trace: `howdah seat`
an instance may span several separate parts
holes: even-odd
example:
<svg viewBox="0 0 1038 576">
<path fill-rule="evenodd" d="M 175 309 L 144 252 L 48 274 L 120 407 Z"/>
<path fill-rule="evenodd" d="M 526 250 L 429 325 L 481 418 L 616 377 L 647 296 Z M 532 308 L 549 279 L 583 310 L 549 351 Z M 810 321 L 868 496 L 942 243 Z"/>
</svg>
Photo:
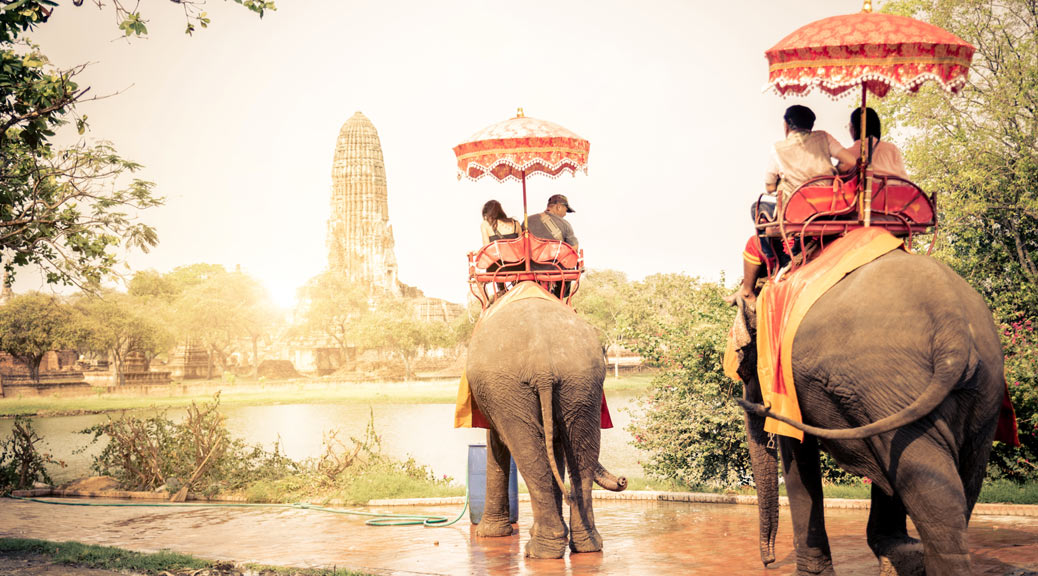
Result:
<svg viewBox="0 0 1038 576">
<path fill-rule="evenodd" d="M 578 251 L 565 242 L 539 238 L 525 233 L 521 238 L 494 241 L 469 254 L 469 275 L 472 292 L 486 307 L 490 300 L 485 287 L 528 281 L 533 281 L 545 284 L 564 282 L 572 282 L 564 297 L 567 303 L 575 292 L 584 269 L 582 251 Z"/>
<path fill-rule="evenodd" d="M 774 220 L 759 222 L 757 226 L 768 237 L 787 237 L 794 234 L 803 237 L 818 237 L 840 235 L 853 229 L 865 226 L 857 176 L 845 181 L 825 175 L 804 183 L 785 199 L 778 195 Z M 918 233 L 924 233 L 936 225 L 936 197 L 927 194 L 914 183 L 893 176 L 873 176 L 871 188 L 870 225 L 885 228 L 897 237 L 908 237 Z"/>
</svg>

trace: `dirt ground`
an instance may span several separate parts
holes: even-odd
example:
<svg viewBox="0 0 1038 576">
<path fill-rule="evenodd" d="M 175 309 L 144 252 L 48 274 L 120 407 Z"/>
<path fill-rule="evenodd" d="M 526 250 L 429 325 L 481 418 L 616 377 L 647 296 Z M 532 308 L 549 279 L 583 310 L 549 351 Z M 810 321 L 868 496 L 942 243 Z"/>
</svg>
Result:
<svg viewBox="0 0 1038 576">
<path fill-rule="evenodd" d="M 43 555 L 23 552 L 0 555 L 0 575 L 5 576 L 137 576 L 137 572 L 116 571 L 90 568 L 55 563 L 49 558 Z M 230 564 L 214 568 L 171 571 L 163 572 L 160 576 L 266 576 L 274 574 L 273 572 L 238 569 Z"/>
</svg>

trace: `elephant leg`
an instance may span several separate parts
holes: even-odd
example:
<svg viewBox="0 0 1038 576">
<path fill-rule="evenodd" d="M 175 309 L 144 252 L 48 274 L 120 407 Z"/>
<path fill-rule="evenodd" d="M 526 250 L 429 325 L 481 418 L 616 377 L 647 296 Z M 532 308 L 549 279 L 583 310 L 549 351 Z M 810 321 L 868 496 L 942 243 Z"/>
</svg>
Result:
<svg viewBox="0 0 1038 576">
<path fill-rule="evenodd" d="M 871 504 L 867 530 L 868 544 L 877 557 L 880 567 L 880 576 L 925 576 L 925 569 L 923 563 L 923 548 L 920 541 L 908 535 L 906 519 L 907 513 L 899 497 L 887 495 L 873 483 L 871 490 Z"/>
<path fill-rule="evenodd" d="M 530 530 L 531 537 L 526 545 L 525 555 L 537 558 L 560 558 L 564 556 L 567 544 L 568 530 L 563 520 L 561 508 L 561 497 L 548 461 L 543 428 L 537 416 L 542 412 L 537 392 L 517 398 L 510 398 L 510 404 L 494 414 L 493 422 L 499 435 L 510 449 L 529 491 L 534 518 Z"/>
<path fill-rule="evenodd" d="M 967 542 L 967 504 L 962 482 L 950 452 L 946 446 L 925 435 L 910 441 L 898 457 L 892 472 L 895 488 L 910 515 L 923 543 L 926 574 L 972 574 Z"/>
<path fill-rule="evenodd" d="M 477 528 L 477 535 L 483 537 L 500 537 L 512 535 L 513 531 L 509 518 L 508 488 L 510 468 L 510 452 L 498 434 L 492 429 L 487 429 L 487 444 L 488 448 L 486 472 L 486 497 L 483 517 Z"/>
<path fill-rule="evenodd" d="M 793 523 L 797 562 L 797 575 L 834 575 L 830 549 L 825 528 L 823 497 L 817 439 L 806 434 L 802 443 L 785 437 L 780 440 L 783 471 Z"/>
<path fill-rule="evenodd" d="M 570 399 L 562 398 L 562 413 L 568 415 L 564 425 L 564 442 L 567 452 L 567 459 L 571 462 L 570 475 L 572 484 L 570 514 L 570 547 L 573 552 L 599 552 L 602 548 L 602 539 L 595 525 L 592 498 L 594 475 L 598 465 L 600 453 L 600 412 L 601 394 L 599 391 L 591 405 L 578 405 Z"/>
</svg>

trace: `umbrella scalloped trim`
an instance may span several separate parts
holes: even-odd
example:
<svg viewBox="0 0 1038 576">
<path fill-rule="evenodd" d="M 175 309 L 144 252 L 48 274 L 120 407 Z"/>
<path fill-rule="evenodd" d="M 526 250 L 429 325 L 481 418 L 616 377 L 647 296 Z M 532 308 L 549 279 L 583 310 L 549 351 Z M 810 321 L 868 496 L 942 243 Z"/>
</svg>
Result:
<svg viewBox="0 0 1038 576">
<path fill-rule="evenodd" d="M 477 181 L 488 175 L 501 182 L 512 180 L 517 181 L 522 181 L 522 174 L 525 170 L 527 179 L 535 175 L 539 175 L 553 179 L 558 179 L 561 175 L 567 173 L 575 177 L 577 170 L 587 174 L 587 163 L 579 164 L 570 158 L 564 158 L 554 164 L 548 164 L 543 159 L 537 158 L 521 163 L 516 162 L 509 158 L 499 158 L 487 165 L 474 161 L 468 162 L 464 168 L 459 166 L 457 174 L 459 180 L 464 178 L 473 181 Z"/>
<path fill-rule="evenodd" d="M 959 76 L 947 82 L 937 74 L 925 72 L 916 75 L 906 82 L 897 81 L 884 74 L 874 73 L 867 73 L 855 78 L 840 82 L 817 77 L 808 79 L 791 79 L 780 77 L 769 82 L 762 88 L 762 92 L 772 91 L 782 97 L 793 96 L 803 96 L 817 89 L 827 94 L 831 99 L 836 100 L 859 93 L 853 88 L 858 88 L 864 83 L 868 90 L 879 97 L 885 96 L 892 87 L 907 92 L 917 92 L 926 81 L 934 81 L 944 90 L 953 94 L 958 93 L 966 84 L 966 76 Z"/>
</svg>

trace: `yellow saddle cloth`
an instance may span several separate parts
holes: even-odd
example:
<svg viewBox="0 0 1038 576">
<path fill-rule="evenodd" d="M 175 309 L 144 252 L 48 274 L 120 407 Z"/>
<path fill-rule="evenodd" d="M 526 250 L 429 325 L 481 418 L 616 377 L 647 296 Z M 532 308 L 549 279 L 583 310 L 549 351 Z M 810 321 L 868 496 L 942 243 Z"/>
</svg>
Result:
<svg viewBox="0 0 1038 576">
<path fill-rule="evenodd" d="M 769 281 L 762 290 L 757 300 L 757 372 L 764 403 L 773 412 L 795 421 L 802 421 L 795 388 L 792 367 L 793 344 L 799 324 L 815 302 L 846 275 L 863 265 L 893 250 L 904 247 L 903 242 L 881 227 L 858 228 L 833 242 L 815 259 L 777 282 Z M 802 440 L 804 432 L 769 417 L 765 423 L 765 431 Z M 733 374 L 728 369 L 733 361 L 734 346 L 730 344 L 725 359 L 726 373 Z"/>
</svg>

